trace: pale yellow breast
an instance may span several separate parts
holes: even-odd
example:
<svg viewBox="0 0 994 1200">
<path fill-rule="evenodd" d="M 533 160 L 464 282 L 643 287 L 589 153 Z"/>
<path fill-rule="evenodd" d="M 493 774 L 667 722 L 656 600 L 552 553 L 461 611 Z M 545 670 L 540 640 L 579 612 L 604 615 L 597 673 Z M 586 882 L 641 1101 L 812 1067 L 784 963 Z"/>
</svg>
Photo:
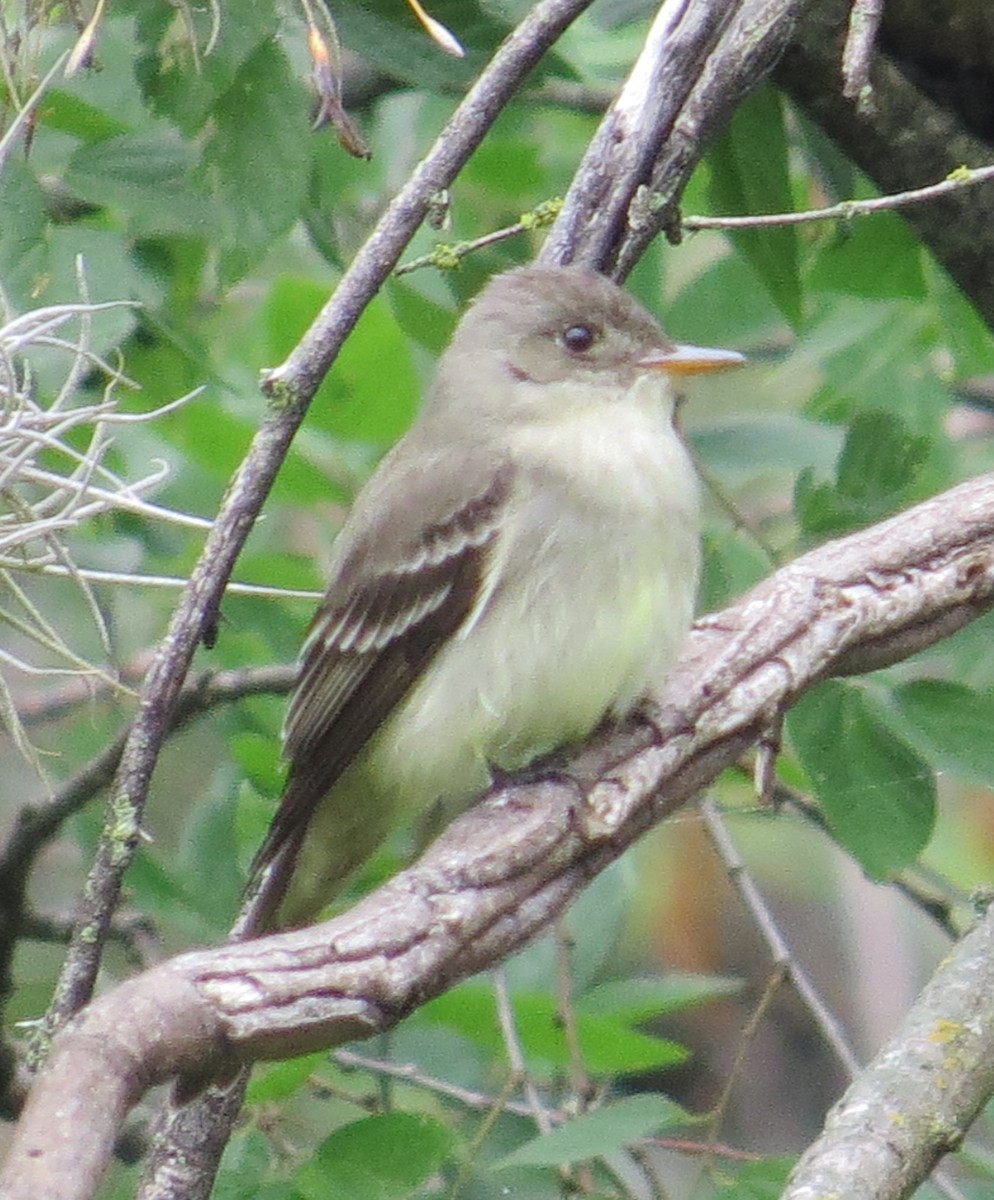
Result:
<svg viewBox="0 0 994 1200">
<path fill-rule="evenodd" d="M 416 806 L 431 802 L 438 794 L 466 800 L 487 784 L 489 762 L 511 771 L 563 744 L 585 737 L 607 712 L 623 713 L 644 693 L 658 686 L 676 656 L 691 620 L 698 572 L 698 505 L 696 480 L 684 448 L 658 411 L 622 406 L 573 422 L 565 432 L 569 471 L 548 468 L 542 430 L 520 430 L 514 450 L 522 476 L 493 564 L 492 588 L 485 605 L 435 661 L 433 668 L 377 739 L 377 757 L 385 785 L 398 787 Z M 564 447 L 564 430 L 558 430 L 560 452 Z"/>
</svg>

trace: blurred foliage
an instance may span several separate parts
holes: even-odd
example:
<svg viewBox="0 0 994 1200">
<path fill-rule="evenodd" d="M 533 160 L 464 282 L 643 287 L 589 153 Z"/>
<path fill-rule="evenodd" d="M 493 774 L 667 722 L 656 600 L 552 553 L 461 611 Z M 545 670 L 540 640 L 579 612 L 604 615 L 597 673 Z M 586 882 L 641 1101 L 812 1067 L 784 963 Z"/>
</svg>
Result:
<svg viewBox="0 0 994 1200">
<path fill-rule="evenodd" d="M 469 50 L 464 60 L 442 56 L 399 1 L 335 4 L 340 41 L 394 81 L 374 80 L 355 115 L 374 153 L 369 163 L 347 157 L 327 128 L 312 133 L 305 25 L 295 4 L 264 0 L 222 3 L 212 46 L 212 11 L 158 0 L 116 0 L 99 26 L 90 66 L 53 85 L 39 104 L 28 147 L 14 145 L 0 169 L 0 283 L 8 315 L 59 302 L 133 300 L 139 306 L 94 315 L 87 334 L 93 350 L 137 385 L 123 406 L 140 413 L 203 386 L 200 396 L 155 422 L 117 428 L 111 453 L 119 477 L 141 479 L 158 459 L 170 466 L 156 502 L 209 520 L 263 410 L 257 375 L 289 351 L 396 189 L 524 5 L 455 0 L 430 6 Z M 684 410 L 686 430 L 711 486 L 701 610 L 716 609 L 805 547 L 871 523 L 994 462 L 991 414 L 959 402 L 957 387 L 994 366 L 992 336 L 897 215 L 856 222 L 689 238 L 680 248 L 653 246 L 630 285 L 678 337 L 744 349 L 752 366 L 734 379 L 701 383 Z M 678 924 L 679 900 L 644 852 L 599 877 L 572 912 L 572 997 L 580 1055 L 596 1110 L 538 1141 L 531 1120 L 466 1105 L 451 1088 L 499 1097 L 509 1078 L 488 988 L 470 981 L 411 1016 L 378 1051 L 445 1084 L 436 1088 L 339 1066 L 325 1056 L 260 1068 L 251 1087 L 249 1120 L 228 1148 L 217 1197 L 557 1196 L 561 1167 L 596 1158 L 585 1179 L 594 1190 L 638 1186 L 629 1142 L 700 1122 L 666 1096 L 688 1051 L 672 1039 L 675 1015 L 726 1009 L 739 995 L 703 933 Z M 993 788 L 994 622 L 986 618 L 929 653 L 863 681 L 825 683 L 790 715 L 780 775 L 818 798 L 835 838 L 872 878 L 885 881 L 918 860 L 967 889 L 990 871 L 994 830 L 974 823 L 970 788 Z M 531 257 L 540 232 L 468 256 L 456 273 L 420 271 L 388 283 L 360 323 L 321 389 L 240 564 L 239 579 L 278 588 L 316 588 L 337 523 L 379 455 L 404 428 L 459 309 L 490 273 Z M 153 918 L 162 950 L 221 940 L 279 785 L 280 698 L 258 697 L 216 712 L 175 738 L 161 762 L 146 820 L 150 837 L 128 878 L 128 907 Z M 621 79 L 646 29 L 645 4 L 596 5 L 543 63 L 465 169 L 452 194 L 450 231 L 420 230 L 406 257 L 491 232 L 566 189 L 597 119 L 540 88 L 554 80 L 601 89 Z M 744 103 L 689 185 L 685 212 L 767 212 L 871 194 L 868 183 L 773 90 Z M 109 654 L 89 633 L 87 601 L 70 579 L 22 579 L 38 609 L 79 630 L 79 652 L 110 672 L 125 668 L 161 635 L 175 592 L 136 583 L 92 585 L 111 640 Z M 104 746 L 129 713 L 128 699 L 98 697 L 31 726 L 49 783 L 11 752 L 5 757 L 3 818 L 57 786 Z M 528 1065 L 555 1104 L 567 1102 L 579 1065 L 556 1003 L 556 954 L 547 938 L 510 965 L 511 988 Z M 183 576 L 199 553 L 199 529 L 113 512 L 72 534 L 73 556 L 84 566 L 150 576 Z M 225 604 L 216 647 L 200 653 L 198 667 L 241 667 L 293 659 L 313 604 L 309 600 L 235 595 Z M 806 883 L 819 905 L 833 852 L 784 814 L 773 837 L 748 788 L 731 780 L 721 790 L 745 842 L 782 845 L 769 885 L 804 846 Z M 67 910 L 83 876 L 102 814 L 91 804 L 52 848 L 34 890 L 41 910 Z M 661 1170 L 701 1174 L 696 1195 L 774 1196 L 784 1160 L 685 1159 L 663 1146 Z M 76 32 L 52 18 L 27 28 L 7 72 L 0 118 L 9 121 Z M 50 947 L 23 949 L 9 1019 L 38 1015 L 58 961 Z M 663 925 L 693 944 L 706 973 L 670 976 L 653 956 Z M 55 394 L 65 371 L 64 355 L 40 345 L 30 355 L 38 399 Z M 400 841 L 367 868 L 354 891 L 381 879 L 403 859 Z M 13 690 L 24 703 L 45 700 L 45 680 L 22 674 Z M 43 655 L 11 629 L 7 650 L 44 667 Z M 82 394 L 98 398 L 107 380 L 95 366 L 79 381 Z M 732 1120 L 719 1136 L 747 1143 L 757 1125 Z M 128 1195 L 130 1175 L 121 1168 L 107 1195 Z M 131 969 L 112 948 L 108 973 Z M 778 1099 L 792 1106 L 790 1071 Z M 798 1126 L 789 1152 L 813 1131 Z"/>
</svg>

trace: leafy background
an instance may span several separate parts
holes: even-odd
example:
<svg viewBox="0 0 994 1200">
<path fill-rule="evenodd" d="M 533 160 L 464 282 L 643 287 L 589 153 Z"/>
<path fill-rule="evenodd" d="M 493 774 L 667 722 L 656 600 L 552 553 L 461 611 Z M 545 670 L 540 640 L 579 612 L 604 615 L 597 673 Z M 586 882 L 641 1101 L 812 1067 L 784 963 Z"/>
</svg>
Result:
<svg viewBox="0 0 994 1200">
<path fill-rule="evenodd" d="M 211 15 L 154 0 L 119 0 L 102 20 L 91 66 L 53 84 L 40 106 L 27 153 L 15 147 L 0 169 L 0 276 L 7 318 L 47 304 L 128 299 L 138 306 L 94 315 L 89 345 L 137 385 L 117 388 L 121 408 L 138 414 L 203 387 L 188 403 L 151 422 L 116 427 L 107 458 L 122 478 L 141 478 L 161 459 L 170 469 L 155 502 L 209 520 L 262 412 L 257 375 L 289 352 L 389 197 L 431 141 L 521 5 L 438 3 L 432 9 L 468 46 L 463 61 L 442 56 L 400 3 L 338 4 L 338 35 L 362 60 L 345 77 L 365 98 L 355 111 L 373 152 L 369 162 L 346 157 L 329 130 L 311 132 L 304 22 L 295 6 L 260 0 L 225 7 L 210 53 Z M 592 1109 L 540 1139 L 529 1116 L 487 1106 L 508 1095 L 510 1074 L 486 981 L 469 982 L 416 1013 L 386 1041 L 356 1050 L 418 1067 L 437 1087 L 317 1056 L 259 1069 L 217 1187 L 218 1197 L 557 1196 L 567 1163 L 577 1188 L 643 1196 L 655 1170 L 666 1194 L 773 1196 L 792 1156 L 812 1135 L 843 1080 L 811 1017 L 788 992 L 776 992 L 751 1041 L 740 1036 L 773 968 L 694 811 L 686 811 L 595 882 L 570 915 L 569 1020 L 563 1027 L 563 969 L 548 938 L 510 964 L 509 979 L 529 1073 L 556 1106 Z M 678 338 L 744 349 L 748 371 L 694 388 L 683 422 L 709 487 L 701 611 L 714 610 L 806 547 L 870 523 L 993 465 L 992 422 L 975 379 L 994 364 L 990 332 L 897 215 L 688 239 L 677 247 L 653 245 L 628 284 Z M 924 911 L 885 885 L 897 877 L 950 902 L 963 921 L 967 893 L 990 878 L 994 646 L 988 617 L 923 656 L 867 678 L 825 682 L 790 713 L 778 774 L 784 787 L 816 800 L 831 837 L 796 814 L 759 807 L 745 772 L 728 774 L 714 794 L 785 935 L 865 1055 L 888 1033 L 946 945 Z M 391 281 L 364 316 L 321 389 L 238 569 L 240 581 L 284 589 L 317 589 L 336 525 L 379 455 L 405 428 L 460 308 L 489 274 L 531 257 L 539 232 L 470 254 L 455 273 L 424 269 Z M 250 857 L 279 790 L 280 696 L 258 696 L 215 711 L 173 738 L 160 766 L 146 820 L 149 838 L 128 878 L 127 912 L 148 919 L 109 953 L 107 980 L 132 970 L 135 958 L 222 940 Z M 453 189 L 450 231 L 421 230 L 408 257 L 500 228 L 564 190 L 597 122 L 597 101 L 623 77 L 647 29 L 643 4 L 597 6 L 571 30 L 500 119 Z M 867 180 L 771 86 L 746 101 L 696 173 L 684 198 L 684 213 L 774 212 L 873 194 Z M 24 710 L 45 710 L 28 730 L 42 771 L 6 746 L 0 819 L 57 791 L 126 721 L 133 700 L 104 691 L 57 711 L 45 702 L 64 681 L 23 669 L 65 666 L 16 625 L 19 601 L 3 576 L 7 687 Z M 175 592 L 137 582 L 93 586 L 110 649 L 77 582 L 20 572 L 15 581 L 76 652 L 133 683 L 143 654 L 163 630 Z M 32 886 L 36 912 L 58 916 L 47 936 L 21 943 L 4 1019 L 10 1028 L 43 1012 L 59 960 L 59 938 L 104 815 L 91 802 L 51 841 Z M 68 542 L 80 566 L 157 577 L 183 577 L 203 535 L 187 526 L 112 509 L 73 531 Z M 232 594 L 201 668 L 291 662 L 314 603 L 308 598 Z M 7 118 L 76 34 L 55 12 L 8 51 Z M 65 379 L 66 352 L 41 344 L 28 351 L 40 403 Z M 965 1186 L 990 1187 L 991 1141 L 982 1123 Z M 356 894 L 403 862 L 402 834 L 356 881 Z M 78 391 L 90 403 L 102 396 L 107 373 L 90 368 Z M 130 1195 L 134 1169 L 118 1167 L 106 1195 Z M 719 1120 L 708 1118 L 732 1080 Z"/>
</svg>

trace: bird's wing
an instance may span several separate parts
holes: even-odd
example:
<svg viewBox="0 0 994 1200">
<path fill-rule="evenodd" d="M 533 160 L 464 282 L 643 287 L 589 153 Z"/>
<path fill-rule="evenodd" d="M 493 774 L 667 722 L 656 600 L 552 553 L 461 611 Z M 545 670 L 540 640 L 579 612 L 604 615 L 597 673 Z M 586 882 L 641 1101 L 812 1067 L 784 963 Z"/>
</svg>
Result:
<svg viewBox="0 0 994 1200">
<path fill-rule="evenodd" d="M 303 648 L 299 678 L 284 728 L 284 753 L 291 767 L 282 801 L 253 865 L 254 876 L 288 853 L 292 860 L 316 807 L 372 735 L 419 678 L 437 652 L 484 599 L 487 565 L 510 489 L 511 470 L 488 463 L 485 471 L 469 469 L 479 479 L 476 488 L 464 476 L 459 491 L 472 497 L 455 504 L 432 492 L 432 471 L 420 479 L 403 512 L 377 511 L 367 521 L 359 514 L 358 531 L 343 556 Z M 279 873 L 288 879 L 293 862 L 279 867 Z"/>
</svg>

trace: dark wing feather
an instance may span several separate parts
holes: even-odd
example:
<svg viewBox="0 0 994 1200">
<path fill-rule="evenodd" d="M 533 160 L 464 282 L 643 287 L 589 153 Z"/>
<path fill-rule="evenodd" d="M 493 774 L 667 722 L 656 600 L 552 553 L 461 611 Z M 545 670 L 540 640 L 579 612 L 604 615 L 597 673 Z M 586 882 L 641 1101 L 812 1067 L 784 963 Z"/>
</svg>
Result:
<svg viewBox="0 0 994 1200">
<path fill-rule="evenodd" d="M 300 844 L 314 810 L 368 740 L 417 681 L 434 656 L 472 612 L 483 591 L 488 560 L 510 487 L 510 471 L 490 471 L 488 485 L 445 517 L 420 528 L 389 566 L 375 572 L 361 566 L 370 560 L 361 544 L 345 559 L 315 617 L 302 653 L 299 681 L 290 704 L 284 732 L 284 752 L 290 764 L 285 794 L 252 867 L 257 878 L 271 867 L 280 880 L 268 879 L 261 885 L 270 896 L 264 909 L 271 916 L 286 888 Z"/>
</svg>

